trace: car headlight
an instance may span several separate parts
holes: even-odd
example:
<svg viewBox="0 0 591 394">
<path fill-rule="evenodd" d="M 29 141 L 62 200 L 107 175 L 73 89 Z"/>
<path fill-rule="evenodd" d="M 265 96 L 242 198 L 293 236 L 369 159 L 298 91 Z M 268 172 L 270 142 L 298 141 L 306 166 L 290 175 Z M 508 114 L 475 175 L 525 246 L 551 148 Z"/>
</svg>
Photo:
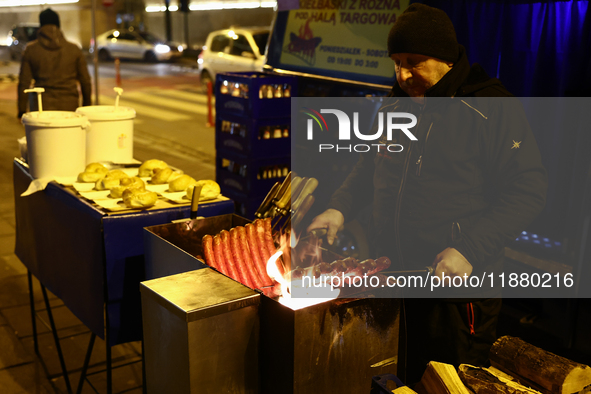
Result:
<svg viewBox="0 0 591 394">
<path fill-rule="evenodd" d="M 182 45 L 179 45 L 178 48 L 177 48 L 179 52 L 183 52 L 184 49 Z"/>
<path fill-rule="evenodd" d="M 166 45 L 161 44 L 157 44 L 159 45 L 156 45 L 154 49 L 155 49 L 156 52 L 162 54 L 170 52 L 170 47 Z"/>
</svg>

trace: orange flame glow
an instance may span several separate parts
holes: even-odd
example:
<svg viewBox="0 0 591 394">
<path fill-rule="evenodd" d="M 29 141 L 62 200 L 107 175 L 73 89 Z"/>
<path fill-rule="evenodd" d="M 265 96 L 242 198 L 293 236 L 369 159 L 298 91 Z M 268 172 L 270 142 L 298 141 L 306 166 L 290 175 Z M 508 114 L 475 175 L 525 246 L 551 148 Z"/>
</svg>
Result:
<svg viewBox="0 0 591 394">
<path fill-rule="evenodd" d="M 333 290 L 330 286 L 311 286 L 305 286 L 303 279 L 291 279 L 291 272 L 287 272 L 282 276 L 278 267 L 277 260 L 283 253 L 280 249 L 267 261 L 267 271 L 268 275 L 279 283 L 281 287 L 281 295 L 277 301 L 293 310 L 300 309 L 334 299 L 338 297 L 340 290 L 338 289 Z M 298 298 L 292 298 L 292 290 L 297 292 Z"/>
</svg>

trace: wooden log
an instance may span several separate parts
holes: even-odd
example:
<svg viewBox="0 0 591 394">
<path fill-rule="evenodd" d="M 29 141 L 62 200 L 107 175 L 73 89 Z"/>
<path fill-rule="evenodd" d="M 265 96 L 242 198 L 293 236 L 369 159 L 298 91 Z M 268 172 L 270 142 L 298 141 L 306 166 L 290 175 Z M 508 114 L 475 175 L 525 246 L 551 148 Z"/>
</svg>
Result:
<svg viewBox="0 0 591 394">
<path fill-rule="evenodd" d="M 586 387 L 591 385 L 591 367 L 577 363 L 534 346 L 516 337 L 505 336 L 500 338 L 493 344 L 489 356 L 492 366 L 516 378 L 523 383 L 528 381 L 533 382 L 542 393 L 553 394 L 570 394 L 582 392 Z"/>
<path fill-rule="evenodd" d="M 415 391 L 420 394 L 471 394 L 460 379 L 456 370 L 453 365 L 432 361 L 428 365 L 419 383 L 414 388 Z"/>
<path fill-rule="evenodd" d="M 476 367 L 466 364 L 459 365 L 458 375 L 467 388 L 471 390 L 476 394 L 540 394 L 540 392 L 524 386 L 513 380 L 511 376 L 507 375 L 496 369 L 491 369 Z"/>
<path fill-rule="evenodd" d="M 536 393 L 540 393 L 540 387 L 532 382 L 527 381 L 524 379 L 521 381 L 516 377 L 508 374 L 499 369 L 492 366 L 485 369 L 504 382 L 513 382 L 529 389 Z"/>
<path fill-rule="evenodd" d="M 392 393 L 397 394 L 417 394 L 416 392 L 407 386 L 401 386 L 403 387 L 396 388 L 396 389 L 392 391 Z"/>
</svg>

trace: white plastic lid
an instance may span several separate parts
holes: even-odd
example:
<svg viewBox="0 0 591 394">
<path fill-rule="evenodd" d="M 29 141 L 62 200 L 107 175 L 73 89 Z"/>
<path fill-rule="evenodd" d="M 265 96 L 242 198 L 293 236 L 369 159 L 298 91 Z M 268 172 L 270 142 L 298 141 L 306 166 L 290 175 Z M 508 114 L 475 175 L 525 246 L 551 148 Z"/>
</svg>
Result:
<svg viewBox="0 0 591 394">
<path fill-rule="evenodd" d="M 125 107 L 119 106 L 115 110 L 115 106 L 103 105 L 98 105 L 92 106 L 77 107 L 76 112 L 84 114 L 90 121 L 103 120 L 122 120 L 131 119 L 135 118 L 136 114 L 134 109 L 129 107 Z"/>
<path fill-rule="evenodd" d="M 25 113 L 21 119 L 22 123 L 26 126 L 53 127 L 85 127 L 88 122 L 87 117 L 79 113 L 68 111 L 43 111 L 41 112 L 35 111 L 33 112 Z"/>
</svg>

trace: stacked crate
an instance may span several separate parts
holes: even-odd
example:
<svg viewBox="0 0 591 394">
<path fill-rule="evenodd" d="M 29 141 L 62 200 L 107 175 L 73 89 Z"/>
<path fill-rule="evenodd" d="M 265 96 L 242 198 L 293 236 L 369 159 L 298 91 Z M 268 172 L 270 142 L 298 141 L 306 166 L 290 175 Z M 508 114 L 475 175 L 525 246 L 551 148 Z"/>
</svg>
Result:
<svg viewBox="0 0 591 394">
<path fill-rule="evenodd" d="M 296 83 L 295 77 L 255 72 L 245 73 L 221 73 L 216 76 L 216 178 L 224 195 L 234 200 L 237 214 L 251 219 L 266 195 L 275 183 L 282 180 L 291 169 L 291 96 L 295 95 Z"/>
</svg>

